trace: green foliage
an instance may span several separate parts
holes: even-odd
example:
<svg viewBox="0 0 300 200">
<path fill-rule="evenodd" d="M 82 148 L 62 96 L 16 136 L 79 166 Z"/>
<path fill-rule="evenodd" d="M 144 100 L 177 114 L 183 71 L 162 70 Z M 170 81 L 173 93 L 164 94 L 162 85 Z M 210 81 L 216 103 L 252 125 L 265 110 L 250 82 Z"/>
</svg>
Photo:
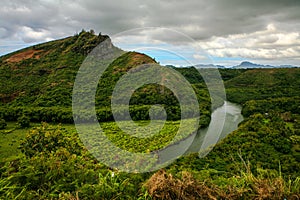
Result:
<svg viewBox="0 0 300 200">
<path fill-rule="evenodd" d="M 287 69 L 254 69 L 248 70 L 241 74 L 225 82 L 227 99 L 233 102 L 240 103 L 242 104 L 250 100 L 261 100 L 273 98 L 291 97 L 300 96 L 299 86 L 300 82 L 300 68 L 289 68 Z"/>
<path fill-rule="evenodd" d="M 26 114 L 27 117 L 33 122 L 42 122 L 40 121 L 49 122 L 56 122 L 69 123 L 73 123 L 72 112 L 71 108 L 59 107 L 12 107 L 8 106 L 10 107 L 4 107 L 0 108 L 0 112 L 7 121 L 14 121 L 21 116 Z"/>
<path fill-rule="evenodd" d="M 21 142 L 25 137 L 28 130 L 27 128 L 23 129 L 17 127 L 19 126 L 14 122 L 7 122 L 7 125 L 5 129 L 1 130 L 0 131 L 1 140 L 0 141 L 0 162 L 8 161 L 9 160 L 13 159 L 21 153 L 20 149 L 18 148 Z"/>
<path fill-rule="evenodd" d="M 246 162 L 251 163 L 251 166 L 267 169 L 277 170 L 280 164 L 282 174 L 286 177 L 290 176 L 294 178 L 298 178 L 300 169 L 298 163 L 300 162 L 299 157 L 299 153 L 293 152 L 293 148 L 297 147 L 300 143 L 295 143 L 293 144 L 290 138 L 296 134 L 292 131 L 280 117 L 279 113 L 270 113 L 269 115 L 255 114 L 251 116 L 241 123 L 238 129 L 229 135 L 214 147 L 213 151 L 207 156 L 201 159 L 197 159 L 197 155 L 192 155 L 179 159 L 178 163 L 174 163 L 178 171 L 183 170 L 189 170 L 193 171 L 202 169 L 208 166 L 213 169 L 224 172 L 225 177 L 229 177 L 233 174 L 239 173 L 244 167 Z M 173 165 L 169 168 L 173 170 Z M 254 175 L 258 172 L 253 171 Z"/>
<path fill-rule="evenodd" d="M 4 119 L 8 121 L 13 121 L 26 113 L 26 115 L 30 120 L 32 122 L 53 122 L 66 123 L 73 124 L 73 114 L 71 108 L 59 107 L 2 107 L 0 110 L 0 115 L 2 114 Z M 149 110 L 151 107 L 151 105 L 133 105 L 129 107 L 131 117 L 134 121 L 143 120 L 149 120 Z M 199 126 L 204 127 L 208 126 L 210 119 L 209 103 L 208 102 L 200 104 L 200 111 L 201 113 Z M 96 110 L 98 121 L 102 122 L 113 121 L 113 115 L 109 107 L 103 107 Z M 180 107 L 176 106 L 165 106 L 167 114 L 167 121 L 173 121 L 180 120 L 181 116 L 181 112 Z M 88 122 L 92 122 L 93 118 L 88 111 L 82 110 L 79 115 L 74 116 L 77 121 Z M 120 106 L 117 111 L 119 114 L 124 116 L 124 120 L 129 120 L 128 116 L 125 118 L 125 110 L 128 108 Z M 193 111 L 187 107 L 187 112 L 193 113 Z"/>
<path fill-rule="evenodd" d="M 1 57 L 0 62 L 0 102 L 14 106 L 41 106 L 45 107 L 52 106 L 71 106 L 71 97 L 73 84 L 77 72 L 81 64 L 88 53 L 103 40 L 108 39 L 108 36 L 101 35 L 97 36 L 85 31 L 79 34 L 79 35 L 45 43 L 33 46 Z M 32 57 L 28 56 L 32 54 L 33 53 Z"/>
<path fill-rule="evenodd" d="M 11 199 L 17 197 L 24 199 L 68 199 L 72 198 L 87 199 L 131 199 L 156 197 L 148 188 L 140 189 L 153 173 L 141 174 L 128 174 L 110 170 L 95 160 L 81 144 L 77 135 L 69 130 L 60 126 L 54 127 L 43 123 L 42 126 L 32 129 L 19 147 L 25 156 L 0 164 L 1 182 L 0 198 Z M 276 193 L 286 197 L 297 195 L 300 186 L 297 176 L 299 170 L 298 163 L 289 152 L 277 147 L 281 147 L 287 144 L 291 150 L 291 145 L 297 144 L 298 140 L 288 141 L 294 134 L 285 127 L 285 123 L 279 116 L 275 114 L 268 116 L 257 114 L 246 120 L 235 133 L 229 136 L 222 142 L 205 158 L 197 159 L 197 155 L 185 156 L 167 168 L 169 172 L 180 177 L 181 171 L 187 171 L 191 174 L 188 179 L 184 178 L 179 182 L 184 190 L 189 188 L 193 191 L 198 191 L 199 186 L 203 187 L 201 191 L 205 188 L 217 197 L 227 198 L 226 194 L 240 194 L 235 197 L 253 198 L 263 194 L 259 193 L 261 187 L 272 188 L 279 183 L 283 185 Z M 126 150 L 127 142 L 131 142 L 130 147 L 134 146 L 142 148 L 143 146 L 132 140 L 127 140 L 118 136 L 112 123 L 106 123 L 101 125 L 112 132 L 106 135 L 115 143 Z M 164 182 L 164 179 L 159 179 L 161 186 L 169 188 L 161 191 L 164 195 L 173 188 L 173 184 L 168 187 L 169 182 Z M 251 171 L 244 166 L 247 161 L 253 166 L 259 166 Z M 283 176 L 278 178 L 278 166 L 280 166 L 280 172 Z M 268 192 L 269 197 L 273 198 L 275 193 Z M 254 130 L 251 124 L 258 125 Z M 169 124 L 169 129 L 175 126 Z M 266 169 L 264 174 L 261 168 Z M 273 143 L 275 138 L 278 142 Z M 169 136 L 167 132 L 163 135 Z M 138 148 L 139 152 L 144 150 Z"/>
<path fill-rule="evenodd" d="M 296 97 L 290 97 L 276 98 L 264 100 L 251 100 L 246 102 L 243 106 L 242 114 L 246 117 L 247 117 L 255 113 L 261 113 L 263 114 L 268 113 L 274 111 L 282 113 L 291 112 L 295 113 L 296 114 L 300 114 L 300 106 L 299 108 L 300 102 L 300 97 L 294 96 Z"/>
<path fill-rule="evenodd" d="M 74 154 L 80 155 L 82 147 L 79 145 L 78 138 L 73 135 L 67 135 L 67 134 L 66 130 L 61 128 L 60 126 L 56 127 L 52 127 L 45 123 L 43 123 L 41 127 L 39 127 L 32 129 L 26 137 L 24 141 L 20 144 L 20 148 L 23 153 L 27 156 L 32 157 L 36 154 L 43 152 L 44 155 L 49 154 L 52 152 L 56 152 L 59 148 L 64 148 L 68 149 L 69 153 Z"/>
<path fill-rule="evenodd" d="M 20 128 L 25 128 L 30 127 L 30 118 L 28 116 L 24 115 L 21 116 L 17 119 L 17 123 Z"/>
<path fill-rule="evenodd" d="M 60 127 L 53 127 L 43 123 L 42 126 L 32 129 L 29 134 L 21 145 L 21 149 L 26 155 L 5 163 L 1 163 L 0 198 L 11 199 L 15 198 L 26 199 L 44 199 L 73 198 L 77 196 L 80 199 L 114 199 L 118 198 L 127 199 L 131 199 L 140 195 L 138 188 L 147 175 L 131 175 L 109 170 L 108 168 L 99 163 L 92 157 L 88 153 L 81 145 L 77 136 Z"/>
<path fill-rule="evenodd" d="M 223 68 L 219 69 L 219 71 L 221 75 L 223 81 L 227 81 L 234 78 L 239 76 L 248 70 L 249 69 L 221 69 Z"/>
<path fill-rule="evenodd" d="M 0 118 L 0 130 L 3 129 L 5 129 L 7 125 L 6 121 L 2 118 Z"/>
<path fill-rule="evenodd" d="M 0 95 L 0 100 L 6 105 L 0 108 L 0 112 L 5 120 L 10 121 L 14 121 L 25 113 L 29 117 L 31 122 L 50 122 L 73 123 L 73 119 L 71 107 L 72 93 L 72 89 L 77 71 L 85 56 L 89 49 L 104 40 L 105 36 L 98 36 L 92 35 L 88 32 L 83 31 L 79 35 L 35 46 L 16 53 L 20 53 L 32 50 L 38 51 L 39 59 L 28 59 L 15 63 L 5 62 L 0 68 L 1 73 L 4 74 L 0 78 L 10 86 L 3 85 L 3 94 Z M 97 116 L 99 121 L 113 121 L 113 116 L 109 108 L 111 104 L 111 96 L 115 85 L 120 78 L 128 71 L 141 65 L 155 63 L 153 59 L 143 54 L 133 52 L 129 52 L 124 54 L 113 62 L 104 73 L 99 82 L 96 94 L 96 98 Z M 166 109 L 168 120 L 177 120 L 181 118 L 181 114 L 177 99 L 169 89 L 163 86 L 150 84 L 137 89 L 130 100 L 130 109 L 131 115 L 134 120 L 149 120 L 149 106 L 155 104 L 160 104 Z M 200 104 L 201 120 L 201 127 L 208 126 L 210 119 L 210 100 L 206 86 L 192 85 L 196 93 Z M 192 84 L 202 79 L 194 73 L 195 68 L 188 68 L 180 70 Z M 90 116 L 82 110 L 79 120 L 86 121 L 92 120 Z M 18 70 L 14 71 L 11 66 L 14 64 L 19 65 Z M 3 60 L 9 59 L 16 55 L 7 55 Z M 24 79 L 19 79 L 20 76 L 24 76 Z M 50 53 L 40 53 L 45 51 Z M 25 64 L 30 66 L 25 68 Z M 18 81 L 18 85 L 14 86 Z"/>
<path fill-rule="evenodd" d="M 175 70 L 179 72 L 192 84 L 200 83 L 204 83 L 203 77 L 200 74 L 195 67 L 181 68 L 176 68 L 174 67 Z"/>
<path fill-rule="evenodd" d="M 83 60 L 92 49 L 109 36 L 97 35 L 92 32 L 83 31 L 75 36 L 30 47 L 8 55 L 0 57 L 0 117 L 0 127 L 5 129 L 0 132 L 2 139 L 0 145 L 1 156 L 0 169 L 0 199 L 148 199 L 161 197 L 170 198 L 193 198 L 192 193 L 198 198 L 233 199 L 268 199 L 299 198 L 300 127 L 299 98 L 300 69 L 253 69 L 241 70 L 223 69 L 219 70 L 225 83 L 228 100 L 243 104 L 243 114 L 245 119 L 234 132 L 221 141 L 206 157 L 199 159 L 197 154 L 186 155 L 165 169 L 174 175 L 165 173 L 127 174 L 112 170 L 96 161 L 82 145 L 74 128 L 70 131 L 65 129 L 66 124 L 56 127 L 45 124 L 32 129 L 22 142 L 18 141 L 23 137 L 25 129 L 17 129 L 9 123 L 5 128 L 6 121 L 17 121 L 20 127 L 28 127 L 31 122 L 49 122 L 74 123 L 71 107 L 72 90 L 76 74 Z M 118 80 L 130 70 L 138 70 L 141 65 L 155 63 L 155 60 L 143 54 L 132 52 L 128 52 L 112 62 L 99 81 L 96 93 L 96 111 L 97 117 L 110 140 L 119 147 L 132 152 L 147 152 L 157 150 L 168 144 L 174 137 L 178 129 L 181 111 L 176 97 L 168 88 L 155 84 L 145 85 L 134 92 L 129 107 L 131 118 L 141 126 L 131 134 L 151 134 L 142 129 L 148 122 L 139 120 L 149 120 L 149 110 L 152 104 L 162 104 L 167 113 L 168 120 L 162 130 L 149 138 L 134 138 L 122 131 L 113 121 L 113 116 L 110 108 L 112 91 Z M 176 68 L 191 84 L 198 98 L 201 115 L 199 127 L 205 127 L 210 123 L 211 106 L 210 97 L 204 81 L 194 67 L 189 68 Z M 73 116 L 83 122 L 91 121 L 88 111 L 82 110 L 79 116 Z M 209 69 L 204 69 L 200 72 L 213 80 L 217 78 L 212 76 Z M 117 112 L 125 118 L 125 108 L 120 107 Z M 222 98 L 212 99 L 219 105 L 223 103 Z M 157 184 L 147 185 L 152 180 Z M 184 138 L 190 133 L 186 133 L 180 139 Z M 17 158 L 11 157 L 17 155 L 22 152 Z M 194 112 L 190 108 L 186 112 Z M 6 155 L 9 159 L 5 160 Z"/>
</svg>

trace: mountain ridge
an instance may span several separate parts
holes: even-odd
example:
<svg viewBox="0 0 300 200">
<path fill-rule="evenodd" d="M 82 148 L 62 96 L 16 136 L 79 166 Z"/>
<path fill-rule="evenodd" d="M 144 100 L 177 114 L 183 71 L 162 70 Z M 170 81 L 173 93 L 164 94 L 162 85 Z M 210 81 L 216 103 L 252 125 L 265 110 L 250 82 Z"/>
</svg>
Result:
<svg viewBox="0 0 300 200">
<path fill-rule="evenodd" d="M 229 69 L 245 69 L 268 68 L 299 68 L 300 66 L 284 64 L 285 65 L 272 65 L 266 64 L 266 65 L 254 63 L 249 61 L 242 61 L 240 64 L 227 67 L 221 65 L 207 64 L 198 64 L 194 66 L 197 68 L 212 68 Z"/>
</svg>

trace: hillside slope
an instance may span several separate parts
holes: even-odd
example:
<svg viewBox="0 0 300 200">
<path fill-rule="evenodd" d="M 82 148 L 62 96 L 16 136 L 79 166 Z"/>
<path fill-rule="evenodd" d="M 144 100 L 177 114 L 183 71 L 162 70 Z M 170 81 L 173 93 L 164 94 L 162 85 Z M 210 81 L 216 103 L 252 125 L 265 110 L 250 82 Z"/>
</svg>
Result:
<svg viewBox="0 0 300 200">
<path fill-rule="evenodd" d="M 72 94 L 75 78 L 82 63 L 90 52 L 103 41 L 108 41 L 107 45 L 100 48 L 111 48 L 116 51 L 121 52 L 122 55 L 112 62 L 106 70 L 99 81 L 95 98 L 96 102 L 98 118 L 102 121 L 109 121 L 113 119 L 110 108 L 112 92 L 119 79 L 130 70 L 146 64 L 156 64 L 156 61 L 148 56 L 137 52 L 124 52 L 116 47 L 112 44 L 109 37 L 105 35 L 95 35 L 91 32 L 82 31 L 81 33 L 70 37 L 29 47 L 13 53 L 0 57 L 0 103 L 2 106 L 0 113 L 5 120 L 14 121 L 20 116 L 25 114 L 31 118 L 31 121 L 65 122 L 72 123 Z M 172 92 L 168 88 L 154 84 L 150 84 L 142 87 L 133 93 L 130 103 L 133 116 L 137 116 L 137 113 L 142 113 L 135 119 L 140 120 L 149 118 L 148 111 L 150 107 L 147 105 L 162 104 L 166 107 L 169 106 L 167 112 L 171 118 L 176 120 L 180 118 L 180 108 L 177 99 Z M 208 125 L 210 117 L 210 101 L 206 87 L 192 86 L 197 94 L 200 103 L 203 125 Z"/>
<path fill-rule="evenodd" d="M 15 106 L 29 106 L 27 105 L 48 107 L 49 106 L 71 106 L 71 95 L 73 83 L 77 72 L 82 62 L 88 53 L 101 42 L 109 38 L 110 37 L 100 35 L 96 36 L 89 32 L 82 31 L 81 33 L 72 37 L 68 37 L 63 39 L 37 45 L 6 55 L 0 58 L 0 87 L 1 91 L 0 96 L 0 102 L 3 104 L 7 104 Z"/>
<path fill-rule="evenodd" d="M 299 88 L 300 82 L 300 68 L 274 68 L 272 69 L 254 69 L 248 70 L 241 74 L 225 82 L 226 91 L 228 100 L 238 103 L 244 103 L 249 100 L 260 100 L 269 98 L 292 97 L 296 96 L 300 96 L 300 92 Z"/>
</svg>

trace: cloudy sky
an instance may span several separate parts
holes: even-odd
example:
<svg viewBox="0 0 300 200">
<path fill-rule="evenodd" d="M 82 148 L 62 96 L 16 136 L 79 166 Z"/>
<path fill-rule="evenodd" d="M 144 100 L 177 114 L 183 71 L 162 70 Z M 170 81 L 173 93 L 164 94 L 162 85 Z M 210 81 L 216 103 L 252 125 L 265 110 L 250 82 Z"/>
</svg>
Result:
<svg viewBox="0 0 300 200">
<path fill-rule="evenodd" d="M 186 1 L 178 0 L 146 0 L 142 1 L 132 0 L 105 1 L 101 0 L 2 0 L 0 4 L 0 55 L 34 44 L 73 35 L 83 29 L 87 30 L 92 29 L 103 34 L 114 35 L 120 35 L 116 39 L 116 45 L 124 48 L 138 46 L 143 43 L 150 45 L 158 44 L 162 47 L 167 44 L 173 48 L 181 48 L 183 56 L 202 64 L 204 54 L 210 58 L 214 64 L 233 65 L 245 60 L 263 64 L 271 64 L 275 65 L 286 64 L 300 65 L 300 0 L 190 0 Z M 152 49 L 147 52 L 164 64 L 171 64 L 178 61 L 174 56 L 161 56 Z M 184 34 L 190 41 L 172 33 Z M 162 27 L 149 29 L 135 29 L 143 27 Z M 191 51 L 190 47 L 196 47 L 202 50 Z M 123 32 L 135 28 L 134 32 Z M 166 28 L 170 31 L 164 32 L 162 28 Z"/>
</svg>

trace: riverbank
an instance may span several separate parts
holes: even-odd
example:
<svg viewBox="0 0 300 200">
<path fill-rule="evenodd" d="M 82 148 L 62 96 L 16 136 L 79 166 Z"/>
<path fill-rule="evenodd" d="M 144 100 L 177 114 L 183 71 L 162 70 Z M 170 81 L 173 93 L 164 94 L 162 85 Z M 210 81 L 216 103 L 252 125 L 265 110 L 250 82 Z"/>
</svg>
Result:
<svg viewBox="0 0 300 200">
<path fill-rule="evenodd" d="M 192 153 L 197 153 L 206 148 L 213 146 L 222 139 L 232 132 L 237 129 L 239 123 L 243 121 L 243 117 L 241 113 L 243 108 L 239 105 L 228 101 L 225 101 L 223 105 L 217 108 L 212 112 L 210 124 L 207 128 L 201 129 L 196 133 L 191 135 L 183 140 L 177 143 L 168 146 L 159 152 L 160 162 L 163 163 L 169 160 L 175 159 L 180 156 L 181 156 L 181 152 L 185 149 L 187 154 Z"/>
</svg>

